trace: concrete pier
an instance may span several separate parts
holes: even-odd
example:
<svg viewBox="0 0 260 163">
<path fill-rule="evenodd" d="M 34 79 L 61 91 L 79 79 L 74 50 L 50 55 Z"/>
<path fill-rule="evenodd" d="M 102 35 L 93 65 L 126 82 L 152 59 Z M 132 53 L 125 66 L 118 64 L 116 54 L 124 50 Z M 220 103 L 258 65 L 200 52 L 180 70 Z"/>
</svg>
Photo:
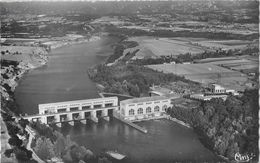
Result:
<svg viewBox="0 0 260 163">
<path fill-rule="evenodd" d="M 74 126 L 74 121 L 69 121 L 68 123 L 72 126 Z"/>
<path fill-rule="evenodd" d="M 98 123 L 98 118 L 93 116 L 93 118 L 91 115 L 91 120 L 96 123 Z"/>
<path fill-rule="evenodd" d="M 87 124 L 87 120 L 85 119 L 79 121 L 82 122 L 80 123 Z"/>
<path fill-rule="evenodd" d="M 110 117 L 108 116 L 106 116 L 102 118 L 105 119 L 103 120 L 110 121 Z"/>
<path fill-rule="evenodd" d="M 58 127 L 62 127 L 62 124 L 60 123 L 56 123 L 57 128 Z"/>
<path fill-rule="evenodd" d="M 114 117 L 121 121 L 121 122 L 125 123 L 134 128 L 144 133 L 147 133 L 148 131 L 148 130 L 133 123 L 131 121 L 125 120 L 121 117 L 120 116 L 119 114 L 115 112 Z"/>
<path fill-rule="evenodd" d="M 188 128 L 190 128 L 192 127 L 188 124 L 182 121 L 172 117 L 169 115 L 165 116 L 166 119 L 173 121 L 182 125 Z"/>
</svg>

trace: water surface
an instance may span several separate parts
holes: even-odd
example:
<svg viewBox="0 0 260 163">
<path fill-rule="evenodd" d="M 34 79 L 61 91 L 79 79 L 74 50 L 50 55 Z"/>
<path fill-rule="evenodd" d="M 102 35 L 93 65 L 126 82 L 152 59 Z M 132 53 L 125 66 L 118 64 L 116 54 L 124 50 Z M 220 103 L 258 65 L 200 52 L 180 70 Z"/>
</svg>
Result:
<svg viewBox="0 0 260 163">
<path fill-rule="evenodd" d="M 49 62 L 44 66 L 40 68 L 33 70 L 28 73 L 23 77 L 15 91 L 15 95 L 16 101 L 20 109 L 23 113 L 32 114 L 38 113 L 38 104 L 74 100 L 78 100 L 91 98 L 95 98 L 99 97 L 96 86 L 89 78 L 87 74 L 87 69 L 90 67 L 100 63 L 104 61 L 106 57 L 112 54 L 113 52 L 111 45 L 115 43 L 118 39 L 113 37 L 103 37 L 102 39 L 97 41 L 63 47 L 58 49 L 54 49 L 49 55 Z"/>
<path fill-rule="evenodd" d="M 78 123 L 73 127 L 67 125 L 58 130 L 62 132 L 63 134 L 71 136 L 72 140 L 75 140 L 78 144 L 83 145 L 90 149 L 95 153 L 99 153 L 105 150 L 116 150 L 127 155 L 127 159 L 122 162 L 127 163 L 162 163 L 185 162 L 215 162 L 219 160 L 215 155 L 201 144 L 197 136 L 192 129 L 187 128 L 169 120 L 154 120 L 142 122 L 138 122 L 137 124 L 148 129 L 148 133 L 145 134 L 115 119 L 111 120 L 113 121 L 107 122 L 103 120 L 97 124 L 93 123 L 89 123 L 85 125 Z"/>
</svg>

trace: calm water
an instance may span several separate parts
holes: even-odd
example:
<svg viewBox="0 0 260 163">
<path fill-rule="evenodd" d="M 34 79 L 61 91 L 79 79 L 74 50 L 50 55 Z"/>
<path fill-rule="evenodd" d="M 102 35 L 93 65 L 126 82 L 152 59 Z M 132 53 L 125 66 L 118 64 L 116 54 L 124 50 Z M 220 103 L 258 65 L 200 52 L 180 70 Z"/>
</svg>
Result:
<svg viewBox="0 0 260 163">
<path fill-rule="evenodd" d="M 20 82 L 18 86 L 15 91 L 15 96 L 18 104 L 21 111 L 25 113 L 32 114 L 38 113 L 38 104 L 44 103 L 57 102 L 63 101 L 84 99 L 91 98 L 95 98 L 99 97 L 95 84 L 89 78 L 87 74 L 87 68 L 97 64 L 105 60 L 106 57 L 110 55 L 113 51 L 110 46 L 117 41 L 117 38 L 108 38 L 106 37 L 98 41 L 64 47 L 57 49 L 53 50 L 49 56 L 49 61 L 47 65 L 38 69 L 32 71 L 25 75 L 25 76 Z"/>
<path fill-rule="evenodd" d="M 131 163 L 172 163 L 176 161 L 189 162 L 200 162 L 205 161 L 207 162 L 216 161 L 217 157 L 204 147 L 199 141 L 195 133 L 191 130 L 171 121 L 165 120 L 157 120 L 137 123 L 148 129 L 148 134 L 144 134 L 116 120 L 109 122 L 102 121 L 97 124 L 90 123 L 86 125 L 81 124 L 77 124 L 73 127 L 68 126 L 58 129 L 65 134 L 69 134 L 78 144 L 83 145 L 97 153 L 105 149 L 117 150 L 129 156 L 124 162 Z M 18 104 L 22 112 L 30 114 L 38 113 L 37 107 L 39 103 L 46 103 L 70 100 L 74 100 L 99 97 L 94 83 L 90 81 L 86 72 L 87 68 L 104 61 L 105 58 L 112 53 L 111 45 L 118 40 L 115 38 L 102 38 L 101 40 L 89 43 L 63 47 L 59 49 L 53 50 L 49 57 L 49 61 L 47 65 L 41 68 L 29 72 L 20 82 L 15 92 L 15 96 Z"/>
<path fill-rule="evenodd" d="M 190 129 L 168 120 L 155 120 L 136 123 L 139 125 L 144 127 L 149 130 L 147 134 L 142 133 L 123 123 L 115 119 L 111 120 L 113 121 L 107 122 L 103 120 L 98 123 L 99 124 L 91 123 L 85 125 L 78 123 L 73 127 L 66 125 L 59 130 L 66 135 L 69 134 L 71 138 L 81 145 L 84 145 L 96 153 L 106 150 L 117 150 L 129 157 L 125 160 L 121 162 L 125 163 L 163 163 L 186 162 L 217 162 L 218 158 L 201 144 L 196 134 Z"/>
</svg>

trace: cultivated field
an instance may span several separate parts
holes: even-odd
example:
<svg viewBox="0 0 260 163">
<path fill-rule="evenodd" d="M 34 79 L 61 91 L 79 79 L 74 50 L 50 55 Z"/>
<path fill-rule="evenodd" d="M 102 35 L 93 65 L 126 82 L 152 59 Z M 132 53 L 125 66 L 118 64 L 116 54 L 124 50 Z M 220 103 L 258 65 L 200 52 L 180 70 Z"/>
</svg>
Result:
<svg viewBox="0 0 260 163">
<path fill-rule="evenodd" d="M 226 87 L 231 89 L 242 90 L 245 88 L 245 83 L 247 80 L 247 76 L 239 72 L 231 70 L 209 63 L 205 63 L 203 64 L 170 64 L 150 65 L 146 67 L 148 67 L 158 71 L 161 71 L 165 73 L 171 73 L 179 75 L 191 80 L 197 82 L 205 84 L 214 83 L 218 83 Z"/>
<path fill-rule="evenodd" d="M 221 48 L 222 50 L 237 49 L 241 49 L 245 48 L 249 45 L 253 45 L 256 46 L 258 45 L 258 41 L 256 40 L 252 41 L 240 40 L 213 40 L 205 38 L 173 38 L 174 40 L 185 41 L 186 41 L 195 46 L 197 46 L 205 49 L 212 50 L 220 49 Z"/>
<path fill-rule="evenodd" d="M 212 40 L 204 38 L 183 38 L 179 37 L 171 38 L 160 38 L 144 36 L 142 37 L 132 37 L 127 40 L 138 42 L 139 46 L 132 48 L 126 49 L 124 53 L 136 51 L 134 50 L 139 49 L 141 49 L 136 54 L 136 56 L 132 59 L 138 58 L 138 59 L 150 57 L 155 58 L 159 56 L 176 55 L 188 53 L 195 54 L 202 53 L 205 51 L 214 51 L 218 49 L 226 50 L 233 49 L 241 49 L 245 48 L 250 45 L 255 45 L 257 41 L 251 42 L 253 41 L 231 40 Z"/>
<path fill-rule="evenodd" d="M 249 44 L 251 43 L 249 41 L 235 40 L 206 40 L 207 41 L 203 41 L 193 42 L 196 43 L 201 46 L 207 47 L 213 49 L 217 49 L 221 48 L 223 50 L 236 49 L 240 49 L 244 48 Z"/>
<path fill-rule="evenodd" d="M 155 57 L 161 56 L 172 55 L 176 55 L 188 53 L 195 54 L 204 52 L 204 49 L 200 47 L 193 45 L 186 41 L 181 40 L 177 40 L 166 38 L 145 37 L 144 37 L 133 37 L 128 39 L 131 41 L 135 41 L 139 43 L 139 46 L 138 46 L 134 48 L 130 48 L 125 50 L 127 54 L 127 52 L 131 51 L 131 52 L 137 49 L 141 50 L 137 53 L 135 58 Z"/>
<path fill-rule="evenodd" d="M 211 58 L 203 59 L 199 61 L 196 62 L 199 63 L 209 63 L 211 64 L 218 65 L 229 68 L 230 69 L 239 71 L 242 70 L 247 70 L 258 69 L 259 65 L 259 61 L 257 57 L 251 56 L 242 56 L 240 57 L 231 57 L 215 58 Z"/>
</svg>

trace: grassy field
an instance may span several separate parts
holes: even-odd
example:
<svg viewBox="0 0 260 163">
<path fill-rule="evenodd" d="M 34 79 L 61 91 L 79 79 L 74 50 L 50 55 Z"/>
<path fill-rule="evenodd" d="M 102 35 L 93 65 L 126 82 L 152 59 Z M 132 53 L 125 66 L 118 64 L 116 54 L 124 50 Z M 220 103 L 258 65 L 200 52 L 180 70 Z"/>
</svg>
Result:
<svg viewBox="0 0 260 163">
<path fill-rule="evenodd" d="M 201 46 L 207 47 L 212 49 L 216 49 L 220 48 L 224 50 L 235 49 L 239 49 L 246 48 L 247 45 L 251 43 L 249 41 L 235 40 L 207 40 L 203 41 L 193 42 L 199 44 Z"/>
<path fill-rule="evenodd" d="M 191 80 L 194 81 L 205 84 L 214 83 L 218 83 L 226 87 L 231 89 L 242 90 L 245 88 L 244 86 L 247 81 L 247 76 L 239 72 L 227 69 L 210 63 L 204 63 L 202 64 L 170 64 L 150 65 L 146 67 L 148 67 L 158 71 L 161 71 L 165 73 L 171 73 L 179 75 Z"/>
<path fill-rule="evenodd" d="M 211 58 L 203 59 L 199 61 L 196 62 L 201 63 L 208 63 L 216 65 L 220 65 L 228 68 L 234 70 L 241 71 L 239 70 L 257 69 L 259 68 L 259 61 L 257 57 L 251 56 L 243 56 L 239 57 L 231 57 L 215 58 Z"/>
<path fill-rule="evenodd" d="M 195 54 L 204 52 L 204 49 L 200 47 L 189 44 L 189 42 L 181 40 L 177 40 L 166 38 L 143 37 L 142 37 L 133 37 L 128 39 L 131 41 L 135 41 L 139 43 L 139 46 L 134 48 L 129 49 L 125 49 L 126 53 L 130 51 L 132 52 L 134 50 L 139 49 L 141 50 L 137 53 L 135 58 L 139 58 L 154 57 L 172 55 L 176 55 L 188 53 Z"/>
<path fill-rule="evenodd" d="M 191 75 L 200 74 L 217 73 L 230 73 L 234 71 L 232 71 L 218 66 L 208 63 L 204 64 L 167 64 L 153 65 L 149 65 L 148 67 L 162 71 L 166 73 L 173 73 L 179 75 Z"/>
<path fill-rule="evenodd" d="M 245 48 L 249 45 L 255 44 L 256 43 L 251 41 L 235 40 L 214 40 L 203 38 L 183 38 L 179 37 L 169 38 L 160 38 L 145 36 L 141 36 L 143 37 L 132 37 L 127 40 L 131 41 L 135 41 L 138 42 L 139 46 L 132 48 L 126 49 L 124 53 L 132 52 L 137 49 L 141 49 L 136 54 L 136 56 L 132 58 L 134 59 L 136 58 L 140 59 L 149 57 L 154 58 L 155 58 L 159 56 L 176 55 L 188 53 L 195 54 L 202 53 L 207 50 L 208 51 L 214 51 L 221 48 L 223 50 L 236 49 L 240 49 Z"/>
<path fill-rule="evenodd" d="M 190 44 L 195 45 L 199 47 L 208 49 L 208 50 L 212 49 L 217 49 L 221 48 L 222 50 L 237 49 L 241 49 L 246 47 L 249 45 L 256 45 L 258 44 L 258 40 L 253 41 L 237 40 L 215 40 L 204 38 L 173 38 L 174 40 L 185 41 L 189 42 Z"/>
</svg>

